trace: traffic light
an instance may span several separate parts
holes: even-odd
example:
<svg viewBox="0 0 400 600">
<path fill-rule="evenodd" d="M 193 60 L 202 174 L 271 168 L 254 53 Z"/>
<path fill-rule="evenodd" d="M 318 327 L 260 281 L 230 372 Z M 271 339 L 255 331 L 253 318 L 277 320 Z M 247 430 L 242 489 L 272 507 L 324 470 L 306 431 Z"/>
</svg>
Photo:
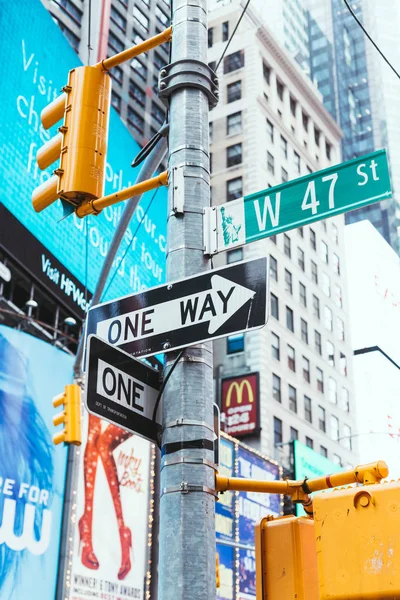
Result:
<svg viewBox="0 0 400 600">
<path fill-rule="evenodd" d="M 64 411 L 53 418 L 53 423 L 55 427 L 64 423 L 65 426 L 63 431 L 53 436 L 53 443 L 56 445 L 63 442 L 65 443 L 79 445 L 81 444 L 81 391 L 79 385 L 75 384 L 70 384 L 65 386 L 64 393 L 54 398 L 53 403 L 54 407 L 64 406 Z"/>
<path fill-rule="evenodd" d="M 400 520 L 400 482 L 394 482 L 352 487 L 333 491 L 328 494 L 320 494 L 313 497 L 317 556 L 321 600 L 351 599 L 400 598 Z"/>
<path fill-rule="evenodd" d="M 256 600 L 287 600 L 295 598 L 299 600 L 319 600 L 316 549 L 314 521 L 305 517 L 288 516 L 276 518 L 267 515 L 255 528 L 256 566 Z"/>
<path fill-rule="evenodd" d="M 41 113 L 41 123 L 47 130 L 63 118 L 63 124 L 58 128 L 59 133 L 38 150 L 37 161 L 39 168 L 43 170 L 60 158 L 60 166 L 54 171 L 54 175 L 33 191 L 32 202 L 35 211 L 40 212 L 49 206 L 59 198 L 63 201 L 64 208 L 70 213 L 85 200 L 97 199 L 104 195 L 104 187 L 111 86 L 110 76 L 100 66 L 83 66 L 69 71 L 68 85 L 63 88 L 64 93 L 47 106 Z"/>
</svg>

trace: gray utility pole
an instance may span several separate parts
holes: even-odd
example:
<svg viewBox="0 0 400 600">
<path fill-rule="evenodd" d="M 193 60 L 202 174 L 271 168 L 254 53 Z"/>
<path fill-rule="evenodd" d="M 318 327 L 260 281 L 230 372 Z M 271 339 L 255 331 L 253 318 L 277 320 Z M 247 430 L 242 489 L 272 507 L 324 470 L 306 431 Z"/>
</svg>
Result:
<svg viewBox="0 0 400 600">
<path fill-rule="evenodd" d="M 160 495 L 159 578 L 159 600 L 212 600 L 216 593 L 215 561 L 216 557 L 215 534 L 215 474 L 213 460 L 213 414 L 212 347 L 209 342 L 186 349 L 166 387 L 163 397 L 163 426 Z M 169 158 L 169 204 L 167 238 L 167 281 L 179 279 L 210 269 L 210 261 L 203 256 L 203 208 L 210 206 L 210 185 L 208 119 L 209 105 L 216 104 L 217 86 L 215 76 L 207 64 L 207 0 L 172 0 L 173 30 L 171 64 L 161 70 L 159 82 L 160 97 L 169 99 L 170 111 Z M 177 356 L 175 352 L 167 355 L 167 369 Z"/>
</svg>

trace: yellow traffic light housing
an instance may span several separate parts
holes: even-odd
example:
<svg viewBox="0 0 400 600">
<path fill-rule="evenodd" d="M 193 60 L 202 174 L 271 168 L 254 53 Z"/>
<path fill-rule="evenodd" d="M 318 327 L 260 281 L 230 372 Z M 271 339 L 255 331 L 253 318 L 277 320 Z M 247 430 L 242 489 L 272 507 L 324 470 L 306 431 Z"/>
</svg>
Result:
<svg viewBox="0 0 400 600">
<path fill-rule="evenodd" d="M 71 204 L 72 210 L 86 200 L 96 199 L 103 196 L 104 188 L 111 87 L 111 78 L 101 67 L 86 66 L 73 69 L 69 72 L 68 85 L 63 88 L 64 93 L 47 106 L 41 113 L 42 126 L 47 130 L 64 117 L 63 123 L 58 134 L 47 142 L 37 153 L 37 161 L 40 168 L 44 169 L 60 158 L 59 168 L 55 170 L 53 176 L 32 192 L 32 204 L 36 212 L 42 211 L 59 198 Z"/>
<path fill-rule="evenodd" d="M 70 384 L 65 386 L 64 393 L 54 398 L 53 403 L 54 407 L 64 406 L 64 411 L 53 418 L 53 422 L 54 426 L 58 426 L 64 423 L 65 426 L 63 431 L 53 436 L 53 443 L 56 445 L 63 442 L 68 444 L 81 445 L 81 391 L 79 385 L 75 384 Z"/>
</svg>

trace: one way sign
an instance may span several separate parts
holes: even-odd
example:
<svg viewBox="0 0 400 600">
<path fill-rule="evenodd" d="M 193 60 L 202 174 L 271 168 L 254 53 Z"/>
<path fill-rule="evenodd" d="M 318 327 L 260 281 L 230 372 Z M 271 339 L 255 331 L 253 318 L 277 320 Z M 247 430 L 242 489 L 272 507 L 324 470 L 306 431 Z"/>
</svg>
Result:
<svg viewBox="0 0 400 600">
<path fill-rule="evenodd" d="M 95 334 L 101 338 L 135 356 L 147 356 L 262 327 L 266 324 L 268 307 L 267 296 L 267 259 L 263 258 L 242 262 L 150 289 L 144 292 L 94 306 L 88 312 L 87 335 Z"/>
</svg>

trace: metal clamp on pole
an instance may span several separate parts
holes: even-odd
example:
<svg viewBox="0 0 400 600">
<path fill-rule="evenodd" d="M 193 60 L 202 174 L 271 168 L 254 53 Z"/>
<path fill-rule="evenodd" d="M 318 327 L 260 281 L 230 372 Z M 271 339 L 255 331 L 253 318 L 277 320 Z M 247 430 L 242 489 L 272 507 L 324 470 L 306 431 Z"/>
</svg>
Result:
<svg viewBox="0 0 400 600">
<path fill-rule="evenodd" d="M 174 421 L 167 422 L 164 426 L 163 429 L 182 426 L 193 426 L 204 427 L 208 429 L 214 433 L 214 428 L 204 421 L 200 421 L 181 418 Z"/>
<path fill-rule="evenodd" d="M 208 97 L 210 109 L 214 107 L 218 104 L 219 92 L 218 79 L 216 74 L 207 64 L 197 60 L 191 59 L 182 59 L 166 66 L 159 72 L 159 97 L 168 109 L 169 103 L 169 98 L 172 93 L 178 89 L 191 87 L 203 91 Z"/>
<path fill-rule="evenodd" d="M 190 484 L 184 481 L 178 486 L 172 486 L 167 488 L 163 488 L 161 492 L 161 497 L 166 494 L 173 493 L 177 493 L 179 492 L 183 494 L 187 494 L 191 492 L 204 492 L 209 494 L 218 499 L 218 494 L 212 489 L 210 487 L 199 485 Z"/>
<path fill-rule="evenodd" d="M 217 212 L 215 207 L 211 208 L 204 208 L 204 227 L 203 231 L 204 241 L 204 254 L 212 256 L 212 255 L 217 253 L 218 246 L 217 233 Z"/>
</svg>

